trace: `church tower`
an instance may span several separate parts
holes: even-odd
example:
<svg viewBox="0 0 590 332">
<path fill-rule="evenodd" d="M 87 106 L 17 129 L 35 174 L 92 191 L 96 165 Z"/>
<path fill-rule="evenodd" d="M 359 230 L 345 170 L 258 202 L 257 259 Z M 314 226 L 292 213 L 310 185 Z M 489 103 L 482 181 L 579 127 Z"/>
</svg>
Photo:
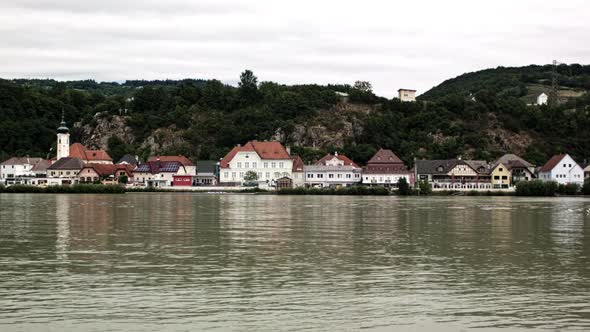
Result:
<svg viewBox="0 0 590 332">
<path fill-rule="evenodd" d="M 63 112 L 62 113 L 62 120 L 60 126 L 57 130 L 57 158 L 58 160 L 65 157 L 69 157 L 70 153 L 69 130 L 65 122 Z"/>
</svg>

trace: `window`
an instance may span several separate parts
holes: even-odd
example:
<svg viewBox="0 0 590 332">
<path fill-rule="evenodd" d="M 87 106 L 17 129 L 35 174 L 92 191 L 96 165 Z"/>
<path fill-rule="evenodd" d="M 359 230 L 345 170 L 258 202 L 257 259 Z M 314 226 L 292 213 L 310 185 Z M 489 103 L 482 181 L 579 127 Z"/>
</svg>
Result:
<svg viewBox="0 0 590 332">
<path fill-rule="evenodd" d="M 330 173 L 329 175 L 328 173 L 328 178 L 334 178 L 334 174 Z"/>
<path fill-rule="evenodd" d="M 342 174 L 338 174 L 337 176 L 338 178 L 342 178 Z"/>
<path fill-rule="evenodd" d="M 243 178 L 244 177 L 244 173 L 242 172 L 239 173 L 239 178 Z"/>
<path fill-rule="evenodd" d="M 224 172 L 224 177 L 227 178 L 229 177 L 229 172 Z"/>
<path fill-rule="evenodd" d="M 307 176 L 307 178 L 313 178 L 313 173 L 308 173 Z"/>
<path fill-rule="evenodd" d="M 276 162 L 272 162 L 271 164 L 271 168 L 276 168 Z"/>
<path fill-rule="evenodd" d="M 507 180 L 507 176 L 502 176 L 502 180 Z"/>
<path fill-rule="evenodd" d="M 279 162 L 279 168 L 284 168 L 284 163 L 283 162 Z"/>
<path fill-rule="evenodd" d="M 265 176 L 266 176 L 267 179 L 270 179 L 270 172 L 266 172 Z"/>
<path fill-rule="evenodd" d="M 260 179 L 262 178 L 262 172 L 258 172 L 257 174 L 257 178 Z"/>
<path fill-rule="evenodd" d="M 494 176 L 494 180 L 498 180 L 501 178 L 498 176 Z"/>
<path fill-rule="evenodd" d="M 359 178 L 360 176 L 360 174 L 355 174 L 355 178 Z"/>
<path fill-rule="evenodd" d="M 242 167 L 242 163 L 241 162 L 237 162 L 237 168 L 241 168 Z"/>
<path fill-rule="evenodd" d="M 268 162 L 264 162 L 263 166 L 265 167 L 263 168 L 268 168 Z"/>
<path fill-rule="evenodd" d="M 323 178 L 323 174 L 319 173 L 321 174 L 317 174 L 318 179 L 319 178 Z"/>
<path fill-rule="evenodd" d="M 232 178 L 236 179 L 235 178 L 236 176 L 236 172 L 232 172 Z"/>
<path fill-rule="evenodd" d="M 257 168 L 257 163 L 256 162 L 252 162 L 252 168 Z"/>
<path fill-rule="evenodd" d="M 245 162 L 245 166 L 244 164 L 245 168 L 249 168 L 249 162 Z"/>
<path fill-rule="evenodd" d="M 499 168 L 499 171 L 502 172 L 503 170 L 503 168 Z"/>
</svg>

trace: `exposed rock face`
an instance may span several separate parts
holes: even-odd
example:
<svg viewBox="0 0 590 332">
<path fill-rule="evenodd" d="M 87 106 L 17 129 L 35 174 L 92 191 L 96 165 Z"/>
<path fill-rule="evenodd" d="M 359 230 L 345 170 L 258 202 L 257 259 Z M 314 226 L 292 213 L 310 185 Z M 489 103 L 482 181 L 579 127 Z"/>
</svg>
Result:
<svg viewBox="0 0 590 332">
<path fill-rule="evenodd" d="M 166 154 L 176 154 L 180 151 L 187 150 L 189 145 L 183 136 L 184 131 L 178 129 L 173 125 L 169 127 L 157 129 L 141 143 L 140 150 L 149 153 L 149 155 Z"/>
<path fill-rule="evenodd" d="M 107 150 L 108 146 L 108 139 L 112 136 L 117 136 L 124 142 L 131 144 L 135 142 L 135 138 L 131 127 L 127 126 L 126 122 L 128 118 L 127 116 L 114 115 L 109 117 L 103 116 L 100 113 L 95 116 L 93 123 L 84 125 L 79 122 L 74 124 L 74 128 L 80 129 L 81 133 L 81 143 L 89 147 L 94 147 Z"/>
</svg>

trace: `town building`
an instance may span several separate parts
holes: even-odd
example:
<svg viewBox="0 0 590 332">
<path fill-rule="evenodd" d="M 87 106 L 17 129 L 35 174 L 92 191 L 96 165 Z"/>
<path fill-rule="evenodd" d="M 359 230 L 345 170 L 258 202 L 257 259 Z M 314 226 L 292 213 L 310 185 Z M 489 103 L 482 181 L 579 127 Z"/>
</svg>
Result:
<svg viewBox="0 0 590 332">
<path fill-rule="evenodd" d="M 536 178 L 535 173 L 535 166 L 518 156 L 513 154 L 506 154 L 496 160 L 492 166 L 492 171 L 491 175 L 492 187 L 495 189 L 506 189 L 514 186 L 521 181 L 529 181 Z"/>
<path fill-rule="evenodd" d="M 589 165 L 584 168 L 584 178 L 586 179 L 590 179 L 590 165 Z"/>
<path fill-rule="evenodd" d="M 292 174 L 292 186 L 297 188 L 298 187 L 303 187 L 305 186 L 305 182 L 304 163 L 300 156 L 296 155 L 292 157 L 293 161 Z"/>
<path fill-rule="evenodd" d="M 57 160 L 68 157 L 80 159 L 84 163 L 113 164 L 113 160 L 106 151 L 89 149 L 80 143 L 75 143 L 70 146 L 70 137 L 69 130 L 62 116 L 62 120 L 60 126 L 57 130 Z"/>
<path fill-rule="evenodd" d="M 91 183 L 114 184 L 118 184 L 122 177 L 126 177 L 125 183 L 131 183 L 133 180 L 133 166 L 126 164 L 100 164 L 86 163 L 78 174 L 78 183 Z"/>
<path fill-rule="evenodd" d="M 168 187 L 174 185 L 174 176 L 187 176 L 191 178 L 191 186 L 192 184 L 192 177 L 196 176 L 191 169 L 188 168 L 191 166 L 185 166 L 178 161 L 166 161 L 157 160 L 151 161 L 138 165 L 133 171 L 134 184 L 139 186 L 156 187 Z M 177 179 L 177 184 L 180 181 L 185 182 L 184 178 Z"/>
<path fill-rule="evenodd" d="M 39 179 L 46 177 L 46 170 L 51 161 L 40 158 L 20 157 L 13 157 L 1 163 L 0 164 L 0 184 L 12 185 L 13 184 L 21 184 L 34 185 L 43 183 L 45 182 Z"/>
<path fill-rule="evenodd" d="M 195 178 L 195 185 L 200 186 L 214 186 L 218 184 L 219 164 L 216 160 L 201 160 L 197 162 L 197 174 Z"/>
<path fill-rule="evenodd" d="M 548 101 L 548 95 L 543 92 L 539 95 L 537 96 L 536 103 L 538 105 L 547 105 Z"/>
<path fill-rule="evenodd" d="M 59 159 L 47 168 L 47 184 L 52 185 L 65 185 L 74 184 L 78 182 L 78 174 L 85 164 L 81 159 L 77 158 L 68 157 L 64 157 Z"/>
<path fill-rule="evenodd" d="M 164 162 L 177 162 L 181 164 L 183 168 L 187 175 L 191 175 L 196 176 L 197 174 L 197 168 L 195 164 L 188 158 L 182 155 L 176 156 L 152 156 L 148 158 L 148 162 L 153 162 L 157 161 Z"/>
<path fill-rule="evenodd" d="M 398 92 L 398 98 L 403 102 L 412 102 L 416 101 L 416 96 L 415 98 L 416 90 L 408 89 L 399 89 Z"/>
<path fill-rule="evenodd" d="M 584 170 L 574 161 L 572 157 L 567 154 L 560 154 L 552 157 L 539 171 L 539 179 L 546 181 L 554 181 L 563 184 L 574 183 L 582 186 L 584 182 Z"/>
<path fill-rule="evenodd" d="M 417 160 L 415 165 L 416 181 L 424 181 L 430 184 L 434 190 L 488 190 L 492 189 L 491 178 L 491 170 L 486 161 L 474 160 L 448 159 L 450 160 Z"/>
<path fill-rule="evenodd" d="M 243 146 L 239 145 L 233 148 L 220 162 L 220 183 L 224 185 L 241 185 L 247 182 L 254 182 L 263 187 L 274 187 L 277 180 L 283 177 L 292 177 L 293 160 L 288 152 L 279 141 L 251 141 Z M 246 180 L 246 178 L 255 175 L 255 180 Z"/>
<path fill-rule="evenodd" d="M 372 186 L 380 186 L 397 188 L 398 181 L 402 178 L 405 178 L 408 184 L 413 185 L 414 181 L 414 174 L 408 170 L 403 161 L 390 150 L 388 149 L 380 149 L 367 163 L 362 172 L 362 184 Z"/>
<path fill-rule="evenodd" d="M 126 154 L 122 157 L 121 157 L 117 164 L 125 164 L 134 166 L 134 167 L 138 165 L 139 163 L 139 158 L 136 156 L 130 154 Z"/>
<path fill-rule="evenodd" d="M 333 154 L 328 154 L 312 165 L 304 165 L 305 183 L 305 187 L 318 187 L 322 188 L 329 187 L 345 187 L 361 183 L 361 177 L 362 169 L 355 163 L 345 155 L 341 155 L 336 152 Z"/>
</svg>

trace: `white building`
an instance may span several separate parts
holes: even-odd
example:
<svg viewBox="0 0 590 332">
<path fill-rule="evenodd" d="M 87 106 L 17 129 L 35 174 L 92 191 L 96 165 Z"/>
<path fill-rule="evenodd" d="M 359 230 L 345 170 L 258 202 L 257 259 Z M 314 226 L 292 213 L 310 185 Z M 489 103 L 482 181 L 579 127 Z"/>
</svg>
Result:
<svg viewBox="0 0 590 332">
<path fill-rule="evenodd" d="M 545 181 L 554 181 L 562 184 L 575 183 L 581 186 L 584 182 L 584 170 L 567 154 L 560 154 L 552 157 L 539 171 L 539 179 Z"/>
<path fill-rule="evenodd" d="M 398 97 L 401 101 L 406 102 L 412 102 L 416 101 L 415 94 L 416 94 L 416 90 L 408 89 L 399 89 L 398 92 Z"/>
<path fill-rule="evenodd" d="M 362 179 L 361 176 L 362 169 L 350 159 L 343 155 L 339 155 L 336 151 L 335 155 L 329 154 L 325 156 L 313 165 L 304 166 L 305 180 L 305 187 L 345 187 L 360 183 Z"/>
<path fill-rule="evenodd" d="M 45 183 L 41 179 L 46 177 L 46 171 L 51 163 L 51 161 L 40 158 L 18 157 L 14 157 L 5 161 L 0 164 L 0 184 L 22 184 L 35 185 L 41 183 Z"/>
<path fill-rule="evenodd" d="M 362 179 L 362 183 L 366 185 L 372 186 L 397 187 L 398 181 L 404 177 L 409 185 L 414 185 L 413 180 L 414 176 L 413 172 L 409 171 L 401 159 L 394 154 L 390 149 L 380 149 L 368 162 L 366 167 L 363 170 Z"/>
<path fill-rule="evenodd" d="M 305 178 L 304 167 L 305 167 L 302 159 L 298 156 L 294 156 L 292 157 L 293 161 L 292 176 L 293 183 L 293 187 L 301 187 L 305 186 Z"/>
<path fill-rule="evenodd" d="M 292 178 L 292 173 L 294 160 L 280 142 L 272 141 L 251 141 L 243 146 L 238 145 L 231 150 L 220 162 L 220 183 L 226 185 L 240 185 L 246 182 L 257 182 L 261 187 L 274 186 L 276 180 L 285 177 Z M 247 174 L 255 174 L 255 180 L 246 180 Z"/>
<path fill-rule="evenodd" d="M 546 105 L 548 102 L 548 95 L 544 93 L 541 93 L 537 98 L 536 104 L 539 105 Z"/>
<path fill-rule="evenodd" d="M 194 172 L 186 166 L 178 161 L 165 161 L 157 160 L 155 161 L 150 161 L 138 165 L 133 171 L 134 184 L 139 186 L 158 187 L 169 187 L 173 185 L 174 180 L 174 176 L 188 175 L 189 176 L 196 176 L 196 171 Z"/>
</svg>

